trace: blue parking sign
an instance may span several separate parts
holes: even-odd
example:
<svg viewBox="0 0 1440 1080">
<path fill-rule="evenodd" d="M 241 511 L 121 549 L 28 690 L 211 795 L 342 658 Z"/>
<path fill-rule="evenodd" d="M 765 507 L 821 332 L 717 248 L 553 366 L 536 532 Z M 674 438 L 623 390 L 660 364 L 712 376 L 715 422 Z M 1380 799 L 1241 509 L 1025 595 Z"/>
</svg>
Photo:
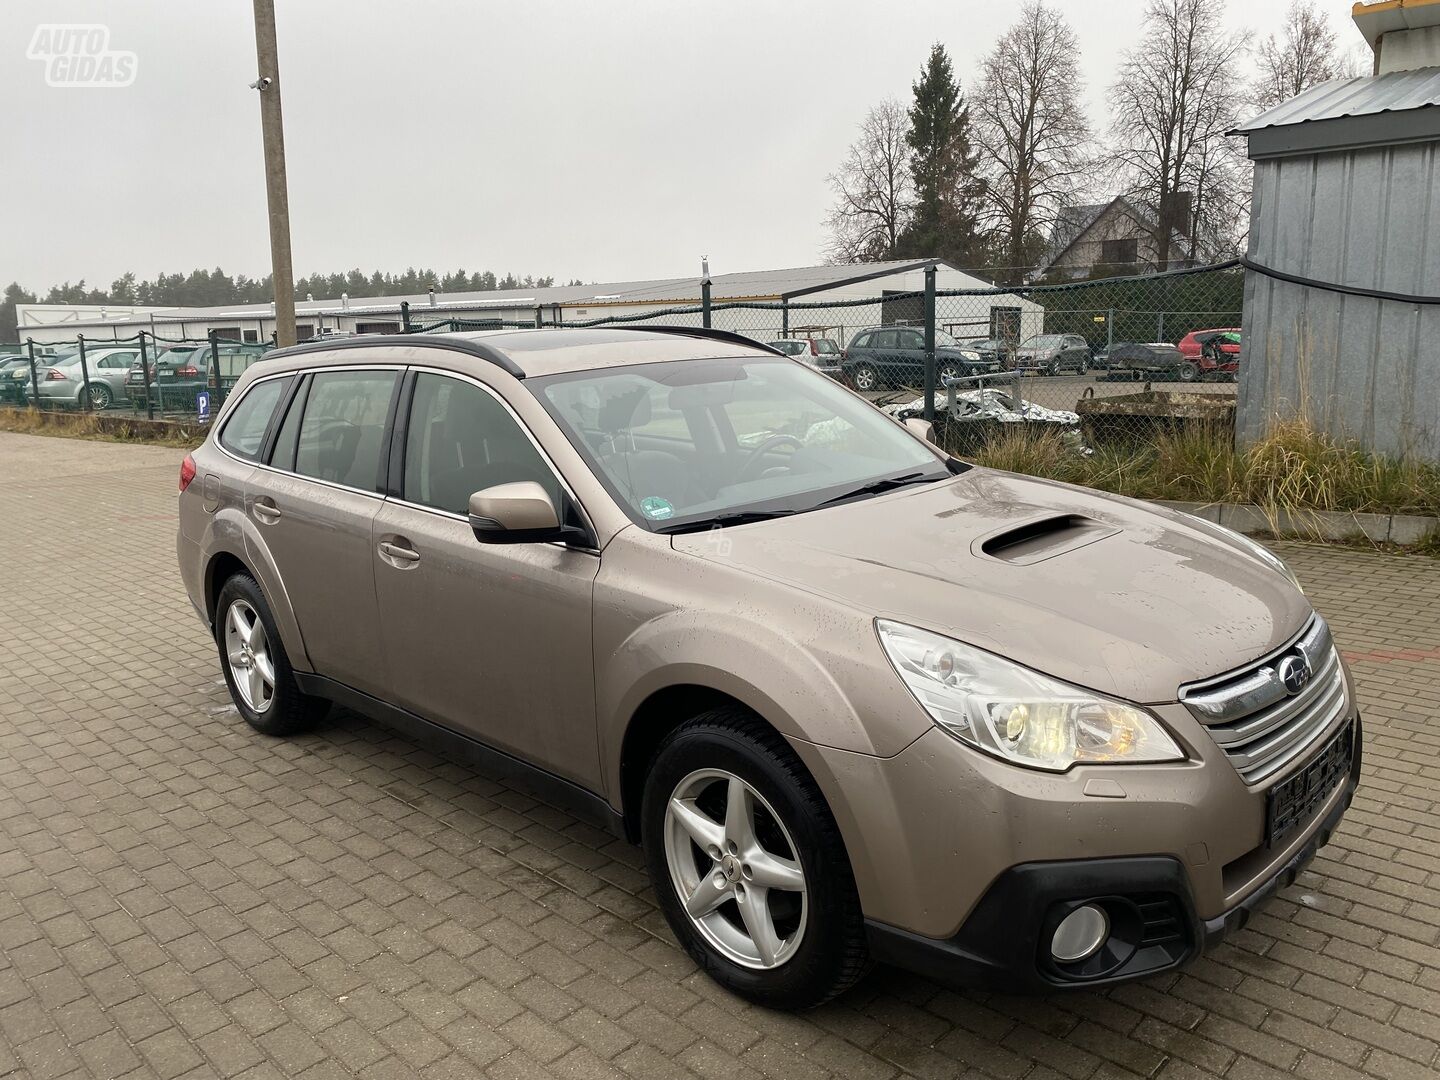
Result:
<svg viewBox="0 0 1440 1080">
<path fill-rule="evenodd" d="M 210 395 L 208 391 L 197 392 L 196 398 L 197 418 L 199 422 L 206 423 L 210 418 Z"/>
</svg>

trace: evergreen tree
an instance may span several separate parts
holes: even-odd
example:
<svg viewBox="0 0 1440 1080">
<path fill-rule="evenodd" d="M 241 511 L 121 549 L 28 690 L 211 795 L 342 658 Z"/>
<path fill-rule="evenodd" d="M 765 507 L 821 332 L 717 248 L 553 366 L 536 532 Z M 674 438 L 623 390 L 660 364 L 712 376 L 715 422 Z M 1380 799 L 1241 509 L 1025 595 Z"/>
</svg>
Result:
<svg viewBox="0 0 1440 1080">
<path fill-rule="evenodd" d="M 907 137 L 915 196 L 913 217 L 896 244 L 896 255 L 920 257 L 936 256 L 961 267 L 980 266 L 986 259 L 986 245 L 979 223 L 984 186 L 976 174 L 980 153 L 972 146 L 969 110 L 944 45 L 936 43 L 918 81 L 913 84 L 914 99 L 909 111 L 910 128 Z"/>
</svg>

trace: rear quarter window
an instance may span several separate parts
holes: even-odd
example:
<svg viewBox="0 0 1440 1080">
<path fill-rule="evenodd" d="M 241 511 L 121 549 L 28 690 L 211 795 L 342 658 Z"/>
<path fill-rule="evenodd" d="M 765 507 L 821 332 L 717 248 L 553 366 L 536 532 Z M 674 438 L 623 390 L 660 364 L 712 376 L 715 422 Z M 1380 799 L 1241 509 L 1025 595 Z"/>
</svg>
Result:
<svg viewBox="0 0 1440 1080">
<path fill-rule="evenodd" d="M 291 377 L 268 379 L 257 383 L 248 390 L 227 419 L 219 437 L 220 444 L 232 453 L 251 460 L 258 459 L 268 427 L 278 405 L 290 383 Z"/>
</svg>

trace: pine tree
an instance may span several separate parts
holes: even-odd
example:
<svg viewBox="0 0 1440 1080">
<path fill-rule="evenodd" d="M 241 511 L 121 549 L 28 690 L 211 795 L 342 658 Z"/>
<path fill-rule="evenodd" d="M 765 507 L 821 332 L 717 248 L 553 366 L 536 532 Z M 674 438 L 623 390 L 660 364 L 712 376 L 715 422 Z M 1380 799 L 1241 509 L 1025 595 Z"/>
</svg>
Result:
<svg viewBox="0 0 1440 1080">
<path fill-rule="evenodd" d="M 944 45 L 936 43 L 918 81 L 913 84 L 914 101 L 909 110 L 910 129 L 907 136 L 915 195 L 914 215 L 897 244 L 897 255 L 920 257 L 935 256 L 962 267 L 982 265 L 986 258 L 985 241 L 978 224 L 984 187 L 975 172 L 980 158 L 971 141 L 969 110 Z"/>
</svg>

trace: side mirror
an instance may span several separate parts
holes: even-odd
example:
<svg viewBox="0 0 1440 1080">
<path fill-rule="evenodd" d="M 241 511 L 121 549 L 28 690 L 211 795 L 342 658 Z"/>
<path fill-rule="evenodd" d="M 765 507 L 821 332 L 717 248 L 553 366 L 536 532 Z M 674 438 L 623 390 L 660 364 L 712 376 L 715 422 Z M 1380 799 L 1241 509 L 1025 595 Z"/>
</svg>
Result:
<svg viewBox="0 0 1440 1080">
<path fill-rule="evenodd" d="M 491 544 L 540 543 L 581 540 L 586 536 L 584 530 L 561 523 L 560 515 L 545 488 L 535 481 L 521 481 L 493 486 L 473 493 L 468 502 L 468 520 L 478 541 Z"/>
<path fill-rule="evenodd" d="M 918 417 L 912 417 L 903 421 L 904 425 L 911 433 L 932 444 L 936 444 L 936 437 L 933 423 Z"/>
</svg>

